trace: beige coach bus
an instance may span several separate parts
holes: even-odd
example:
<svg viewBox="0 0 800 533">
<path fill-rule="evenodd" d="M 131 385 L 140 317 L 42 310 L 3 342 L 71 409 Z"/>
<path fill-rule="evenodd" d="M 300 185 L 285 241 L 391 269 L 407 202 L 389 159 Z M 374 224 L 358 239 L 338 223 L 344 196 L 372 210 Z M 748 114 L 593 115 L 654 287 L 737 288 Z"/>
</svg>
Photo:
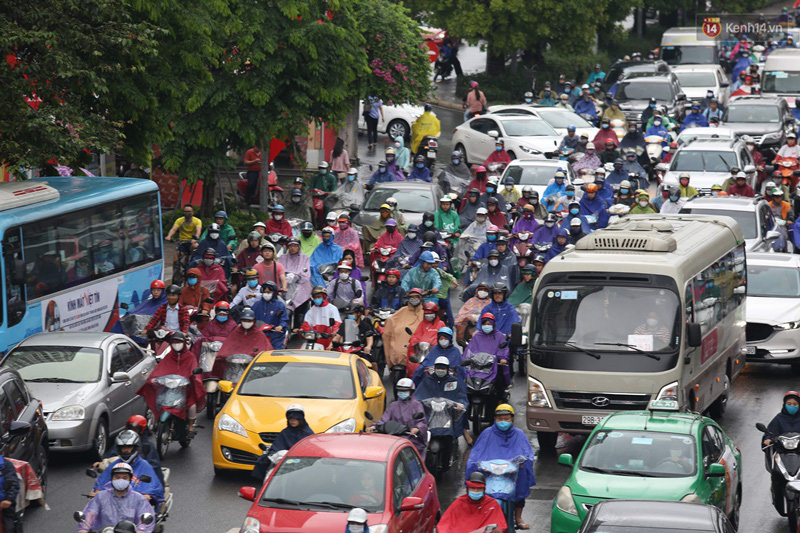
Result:
<svg viewBox="0 0 800 533">
<path fill-rule="evenodd" d="M 527 426 L 538 432 L 541 448 L 553 447 L 558 432 L 589 433 L 609 412 L 645 409 L 653 399 L 677 399 L 683 409 L 721 416 L 726 408 L 730 387 L 745 363 L 745 306 L 746 284 L 745 243 L 741 229 L 733 219 L 723 216 L 677 215 L 641 215 L 626 218 L 581 239 L 575 247 L 550 260 L 534 286 L 529 341 Z"/>
</svg>

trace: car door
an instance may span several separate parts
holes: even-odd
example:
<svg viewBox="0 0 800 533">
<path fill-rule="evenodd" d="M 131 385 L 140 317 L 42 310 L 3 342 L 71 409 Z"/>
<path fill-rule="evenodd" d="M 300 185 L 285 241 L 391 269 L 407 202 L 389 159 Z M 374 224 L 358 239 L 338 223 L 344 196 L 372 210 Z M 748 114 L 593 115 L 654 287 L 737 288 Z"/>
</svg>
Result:
<svg viewBox="0 0 800 533">
<path fill-rule="evenodd" d="M 492 119 L 479 118 L 469 122 L 469 130 L 468 144 L 466 147 L 471 164 L 481 164 L 489 155 L 493 146 L 493 140 L 487 133 L 492 130 L 495 123 Z"/>
<path fill-rule="evenodd" d="M 710 465 L 719 462 L 722 457 L 723 447 L 719 434 L 715 430 L 712 425 L 706 425 L 703 429 L 701 441 L 702 457 L 700 465 L 702 470 L 698 474 L 702 488 L 702 493 L 698 489 L 698 495 L 703 503 L 714 505 L 725 512 L 726 481 L 724 477 L 711 477 L 706 474 Z"/>
<path fill-rule="evenodd" d="M 406 464 L 413 490 L 412 496 L 422 499 L 423 503 L 423 509 L 417 512 L 417 521 L 414 526 L 414 531 L 429 531 L 431 521 L 435 519 L 437 505 L 433 484 L 417 454 L 412 447 L 408 446 L 401 451 L 401 455 Z"/>
<path fill-rule="evenodd" d="M 127 349 L 121 345 L 126 343 L 116 342 L 105 348 L 106 353 L 109 354 L 108 374 L 105 382 L 108 388 L 105 395 L 109 417 L 109 433 L 112 434 L 123 428 L 129 416 L 131 399 L 137 389 L 133 389 L 132 380 L 114 383 L 111 379 L 116 372 L 127 372 L 128 368 L 125 359 Z"/>
<path fill-rule="evenodd" d="M 126 371 L 131 378 L 130 386 L 127 388 L 130 395 L 130 399 L 128 403 L 128 417 L 135 414 L 139 414 L 144 415 L 146 411 L 146 405 L 143 398 L 135 393 L 144 385 L 149 375 L 155 367 L 155 359 L 151 356 L 147 355 L 138 347 L 126 341 L 121 343 L 117 346 L 123 353 L 123 358 L 126 367 Z"/>
<path fill-rule="evenodd" d="M 730 438 L 717 426 L 710 426 L 711 431 L 720 445 L 722 450 L 719 462 L 724 465 L 726 469 L 726 473 L 724 477 L 725 487 L 725 493 L 724 510 L 727 515 L 730 515 L 735 504 L 737 488 L 739 484 L 739 471 L 741 466 L 737 457 L 739 454 Z"/>
<path fill-rule="evenodd" d="M 406 463 L 403 458 L 402 451 L 395 456 L 392 466 L 392 500 L 393 512 L 397 527 L 391 530 L 406 532 L 417 531 L 416 525 L 419 521 L 419 511 L 400 511 L 402 501 L 413 494 L 414 490 L 412 483 L 412 479 Z"/>
<path fill-rule="evenodd" d="M 371 415 L 377 419 L 377 415 L 382 412 L 382 406 L 385 399 L 383 395 L 373 398 L 368 399 L 364 395 L 367 388 L 372 385 L 377 385 L 380 383 L 374 383 L 371 377 L 369 370 L 364 362 L 360 359 L 358 359 L 355 364 L 359 387 L 361 392 L 361 396 L 364 401 L 366 409 Z"/>
<path fill-rule="evenodd" d="M 3 395 L 1 400 L 3 404 L 0 410 L 3 415 L 3 423 L 2 430 L 3 440 L 7 441 L 11 450 L 10 457 L 30 462 L 33 458 L 34 448 L 32 441 L 35 437 L 35 425 L 34 416 L 36 407 L 29 409 L 27 396 L 20 388 L 13 377 L 4 382 L 2 388 Z M 9 426 L 5 425 L 5 421 L 10 419 L 12 421 L 23 421 L 31 424 L 32 430 L 22 435 L 13 437 L 6 436 Z"/>
</svg>

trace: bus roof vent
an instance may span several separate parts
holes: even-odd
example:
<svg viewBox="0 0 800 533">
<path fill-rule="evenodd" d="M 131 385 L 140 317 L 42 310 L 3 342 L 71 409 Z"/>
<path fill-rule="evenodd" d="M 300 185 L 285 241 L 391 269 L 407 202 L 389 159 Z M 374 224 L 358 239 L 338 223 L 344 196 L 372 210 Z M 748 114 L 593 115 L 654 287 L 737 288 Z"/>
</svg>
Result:
<svg viewBox="0 0 800 533">
<path fill-rule="evenodd" d="M 58 199 L 61 195 L 56 189 L 45 183 L 30 181 L 0 183 L 0 211 L 21 207 L 41 202 Z"/>
<path fill-rule="evenodd" d="M 616 231 L 610 232 L 600 231 L 588 235 L 578 241 L 575 246 L 575 250 L 618 251 L 659 252 L 674 252 L 677 248 L 677 243 L 672 236 L 652 233 L 646 234 L 630 231 Z"/>
</svg>

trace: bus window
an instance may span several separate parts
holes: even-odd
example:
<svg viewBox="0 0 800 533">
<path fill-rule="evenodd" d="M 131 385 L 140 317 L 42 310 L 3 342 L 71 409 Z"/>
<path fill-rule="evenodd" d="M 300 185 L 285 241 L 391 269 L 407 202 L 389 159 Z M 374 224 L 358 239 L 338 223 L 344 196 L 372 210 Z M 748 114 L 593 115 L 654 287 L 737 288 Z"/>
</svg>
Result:
<svg viewBox="0 0 800 533">
<path fill-rule="evenodd" d="M 123 226 L 126 238 L 125 257 L 126 266 L 130 267 L 150 262 L 160 257 L 159 249 L 160 243 L 154 223 L 155 219 L 152 211 L 153 203 L 153 197 L 141 197 L 123 205 Z"/>
<path fill-rule="evenodd" d="M 87 212 L 83 211 L 71 216 L 60 219 L 57 224 L 59 239 L 59 246 L 61 250 L 64 263 L 64 268 L 67 285 L 72 286 L 90 281 L 94 276 L 94 270 L 92 266 L 91 247 L 91 237 L 90 218 Z"/>
<path fill-rule="evenodd" d="M 104 206 L 91 216 L 92 245 L 93 259 L 95 274 L 102 276 L 122 270 L 124 256 L 124 234 L 123 223 L 120 211 L 117 205 Z"/>
<path fill-rule="evenodd" d="M 16 262 L 22 259 L 20 236 L 20 232 L 19 228 L 14 228 L 6 231 L 2 245 L 5 281 L 5 299 L 8 309 L 8 326 L 10 327 L 19 323 L 25 315 L 26 308 L 24 294 L 24 284 L 19 284 L 14 282 L 14 270 L 16 266 Z M 2 299 L 0 299 L 0 321 L 2 318 Z"/>
<path fill-rule="evenodd" d="M 63 257 L 59 254 L 56 226 L 51 219 L 24 226 L 23 232 L 24 252 L 26 262 L 27 278 L 27 293 L 30 298 L 38 298 L 59 290 L 62 285 L 64 276 L 63 267 Z"/>
</svg>

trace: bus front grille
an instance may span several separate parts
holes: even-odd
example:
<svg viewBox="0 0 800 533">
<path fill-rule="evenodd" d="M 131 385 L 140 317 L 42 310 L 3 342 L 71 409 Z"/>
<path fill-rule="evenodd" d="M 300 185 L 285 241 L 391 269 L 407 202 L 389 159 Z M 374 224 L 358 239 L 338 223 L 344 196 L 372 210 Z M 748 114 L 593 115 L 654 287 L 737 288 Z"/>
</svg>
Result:
<svg viewBox="0 0 800 533">
<path fill-rule="evenodd" d="M 746 325 L 746 342 L 756 342 L 768 339 L 774 332 L 773 326 L 762 323 L 748 322 Z"/>
<path fill-rule="evenodd" d="M 634 410 L 645 410 L 651 398 L 649 394 L 600 393 L 594 392 L 564 391 L 551 391 L 558 409 L 594 410 L 611 411 Z"/>
</svg>

